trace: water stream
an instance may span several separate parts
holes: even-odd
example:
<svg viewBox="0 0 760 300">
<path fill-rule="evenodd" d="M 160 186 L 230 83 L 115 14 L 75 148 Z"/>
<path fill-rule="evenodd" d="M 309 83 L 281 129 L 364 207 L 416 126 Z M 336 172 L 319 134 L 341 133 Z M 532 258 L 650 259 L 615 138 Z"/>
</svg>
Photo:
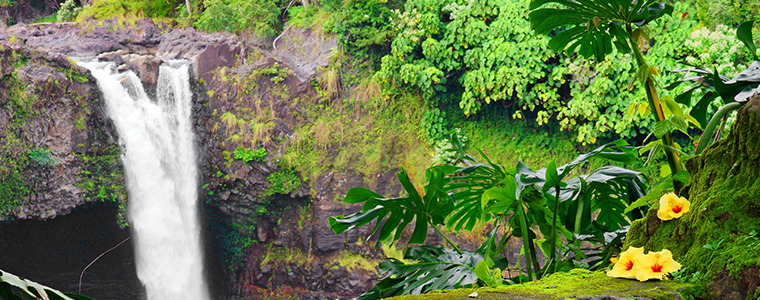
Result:
<svg viewBox="0 0 760 300">
<path fill-rule="evenodd" d="M 119 135 L 127 187 L 129 192 L 128 207 L 128 217 L 135 241 L 136 263 L 138 277 L 145 287 L 149 300 L 208 299 L 208 293 L 204 282 L 197 200 L 198 172 L 191 119 L 192 95 L 189 84 L 188 64 L 178 61 L 172 61 L 160 67 L 155 99 L 151 99 L 146 93 L 140 80 L 133 72 L 115 73 L 110 63 L 80 63 L 83 67 L 88 68 L 96 79 L 106 101 L 107 113 L 114 123 Z"/>
</svg>

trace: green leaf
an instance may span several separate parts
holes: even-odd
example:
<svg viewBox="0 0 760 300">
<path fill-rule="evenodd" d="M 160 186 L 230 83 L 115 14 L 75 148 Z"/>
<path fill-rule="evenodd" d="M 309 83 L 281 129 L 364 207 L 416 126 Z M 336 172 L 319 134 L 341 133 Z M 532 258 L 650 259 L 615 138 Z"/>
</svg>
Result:
<svg viewBox="0 0 760 300">
<path fill-rule="evenodd" d="M 688 124 L 684 118 L 678 117 L 671 117 L 671 118 L 656 122 L 654 126 L 653 131 L 654 135 L 658 138 L 660 138 L 666 134 L 672 132 L 673 130 L 677 130 L 689 136 L 688 131 L 687 133 L 688 128 Z"/>
<path fill-rule="evenodd" d="M 406 171 L 402 169 L 397 177 L 407 193 L 408 197 L 394 198 L 383 198 L 377 194 L 366 189 L 351 189 L 343 202 L 358 203 L 363 202 L 362 211 L 349 215 L 344 216 L 330 217 L 328 221 L 332 230 L 337 234 L 367 224 L 372 221 L 377 221 L 373 233 L 380 230 L 380 241 L 390 238 L 392 232 L 396 231 L 391 240 L 391 244 L 401 238 L 401 233 L 408 224 L 415 221 L 415 229 L 409 241 L 410 244 L 419 244 L 424 243 L 427 233 L 428 224 L 440 224 L 453 210 L 454 204 L 451 198 L 441 189 L 444 183 L 441 168 L 429 168 L 429 181 L 425 189 L 426 193 L 424 197 L 421 197 L 407 175 Z"/>
<path fill-rule="evenodd" d="M 377 284 L 376 288 L 369 291 L 357 299 L 374 299 L 411 294 L 420 294 L 435 290 L 449 289 L 470 286 L 477 283 L 479 277 L 475 272 L 476 265 L 483 263 L 485 258 L 481 255 L 467 251 L 459 254 L 449 249 L 426 246 L 414 246 L 407 249 L 403 259 L 417 261 L 408 265 L 396 259 L 391 259 L 380 262 L 380 274 L 384 275 Z"/>
<path fill-rule="evenodd" d="M 474 272 L 480 280 L 484 282 L 486 286 L 494 287 L 501 285 L 501 276 L 500 271 L 497 267 L 496 272 L 492 271 L 487 262 L 487 258 L 479 262 L 475 268 Z"/>
<path fill-rule="evenodd" d="M 710 91 L 705 93 L 701 99 L 695 104 L 690 113 L 693 118 L 697 120 L 700 125 L 700 128 L 704 128 L 708 123 L 707 110 L 710 104 L 714 99 L 718 97 L 718 94 L 712 91 Z"/>
<path fill-rule="evenodd" d="M 662 106 L 666 117 L 671 114 L 675 116 L 683 118 L 684 116 L 683 110 L 680 107 L 672 97 L 668 96 L 663 96 L 665 97 L 660 98 L 660 100 L 664 105 Z"/>
<path fill-rule="evenodd" d="M 483 212 L 490 213 L 498 213 L 507 210 L 512 205 L 515 200 L 516 185 L 513 178 L 507 178 L 504 182 L 504 186 L 494 187 L 485 191 L 482 196 L 481 208 Z"/>
<path fill-rule="evenodd" d="M 542 189 L 545 191 L 560 184 L 563 178 L 559 175 L 556 168 L 556 163 L 553 159 L 548 165 L 545 170 L 546 181 L 543 185 Z M 563 175 L 567 173 L 568 172 L 563 172 Z"/>
<path fill-rule="evenodd" d="M 752 31 L 754 20 L 750 20 L 741 24 L 737 29 L 736 34 L 738 39 L 743 42 L 752 55 L 754 60 L 758 62 L 758 57 L 756 52 L 756 46 L 753 39 Z"/>
<path fill-rule="evenodd" d="M 23 279 L 10 273 L 0 270 L 0 296 L 6 299 L 21 299 L 11 291 L 11 286 L 16 287 L 25 297 L 32 299 L 51 299 L 76 300 L 59 291 L 32 281 L 25 279 Z M 91 300 L 90 298 L 78 295 L 74 295 L 78 299 Z"/>
<path fill-rule="evenodd" d="M 673 189 L 673 178 L 669 176 L 661 178 L 652 188 L 647 194 L 629 205 L 624 212 L 627 213 L 635 209 L 642 207 L 646 205 L 650 205 L 658 201 L 662 194 L 665 192 Z"/>
</svg>

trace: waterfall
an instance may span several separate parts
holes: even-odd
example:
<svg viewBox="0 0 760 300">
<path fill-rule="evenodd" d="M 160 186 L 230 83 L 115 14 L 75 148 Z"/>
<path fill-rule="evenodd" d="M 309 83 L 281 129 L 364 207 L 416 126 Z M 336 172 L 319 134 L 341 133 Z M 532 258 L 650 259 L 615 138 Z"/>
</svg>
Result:
<svg viewBox="0 0 760 300">
<path fill-rule="evenodd" d="M 160 67 L 155 100 L 148 98 L 140 80 L 133 72 L 112 73 L 110 63 L 79 63 L 83 67 L 88 68 L 96 79 L 105 99 L 107 112 L 118 130 L 129 198 L 127 214 L 134 237 L 138 277 L 145 287 L 149 300 L 208 299 L 204 280 L 197 201 L 197 188 L 198 174 L 194 144 L 194 135 L 191 120 L 192 95 L 189 85 L 188 65 L 179 61 L 173 61 Z"/>
</svg>

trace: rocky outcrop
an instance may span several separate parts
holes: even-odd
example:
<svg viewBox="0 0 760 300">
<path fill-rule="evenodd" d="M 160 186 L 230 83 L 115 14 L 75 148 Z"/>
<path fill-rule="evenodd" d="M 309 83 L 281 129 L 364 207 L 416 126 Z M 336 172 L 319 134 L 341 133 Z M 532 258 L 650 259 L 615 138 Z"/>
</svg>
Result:
<svg viewBox="0 0 760 300">
<path fill-rule="evenodd" d="M 657 251 L 666 248 L 672 251 L 675 259 L 688 268 L 686 275 L 698 282 L 706 282 L 708 291 L 713 299 L 756 299 L 760 293 L 760 276 L 757 271 L 760 264 L 760 231 L 760 154 L 757 150 L 760 146 L 760 96 L 756 96 L 738 111 L 737 118 L 728 136 L 707 148 L 702 154 L 687 161 L 686 165 L 691 175 L 690 183 L 682 193 L 691 201 L 691 210 L 680 219 L 662 222 L 656 216 L 656 210 L 651 210 L 645 219 L 635 221 L 632 225 L 624 247 L 633 246 L 644 247 L 649 251 Z"/>
<path fill-rule="evenodd" d="M 38 218 L 45 219 L 68 213 L 75 207 L 91 201 L 102 201 L 123 202 L 125 195 L 123 187 L 122 168 L 118 158 L 118 146 L 115 132 L 101 106 L 99 91 L 86 70 L 75 65 L 63 55 L 29 49 L 20 42 L 0 41 L 0 71 L 2 75 L 0 99 L 0 178 L 0 222 L 16 219 Z"/>
</svg>

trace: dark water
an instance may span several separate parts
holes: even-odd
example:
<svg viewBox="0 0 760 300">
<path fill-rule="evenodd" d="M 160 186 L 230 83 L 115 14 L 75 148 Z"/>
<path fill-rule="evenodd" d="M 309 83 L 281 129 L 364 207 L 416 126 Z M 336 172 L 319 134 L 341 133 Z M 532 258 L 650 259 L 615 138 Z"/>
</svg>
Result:
<svg viewBox="0 0 760 300">
<path fill-rule="evenodd" d="M 117 207 L 110 203 L 94 203 L 75 209 L 71 214 L 46 221 L 26 220 L 0 224 L 0 269 L 65 292 L 78 292 L 80 272 L 93 260 L 107 250 L 115 246 L 131 235 L 129 230 L 119 228 L 117 221 Z M 81 294 L 100 300 L 115 299 L 145 299 L 144 290 L 136 275 L 132 239 L 104 255 L 88 268 L 83 277 Z"/>
</svg>

